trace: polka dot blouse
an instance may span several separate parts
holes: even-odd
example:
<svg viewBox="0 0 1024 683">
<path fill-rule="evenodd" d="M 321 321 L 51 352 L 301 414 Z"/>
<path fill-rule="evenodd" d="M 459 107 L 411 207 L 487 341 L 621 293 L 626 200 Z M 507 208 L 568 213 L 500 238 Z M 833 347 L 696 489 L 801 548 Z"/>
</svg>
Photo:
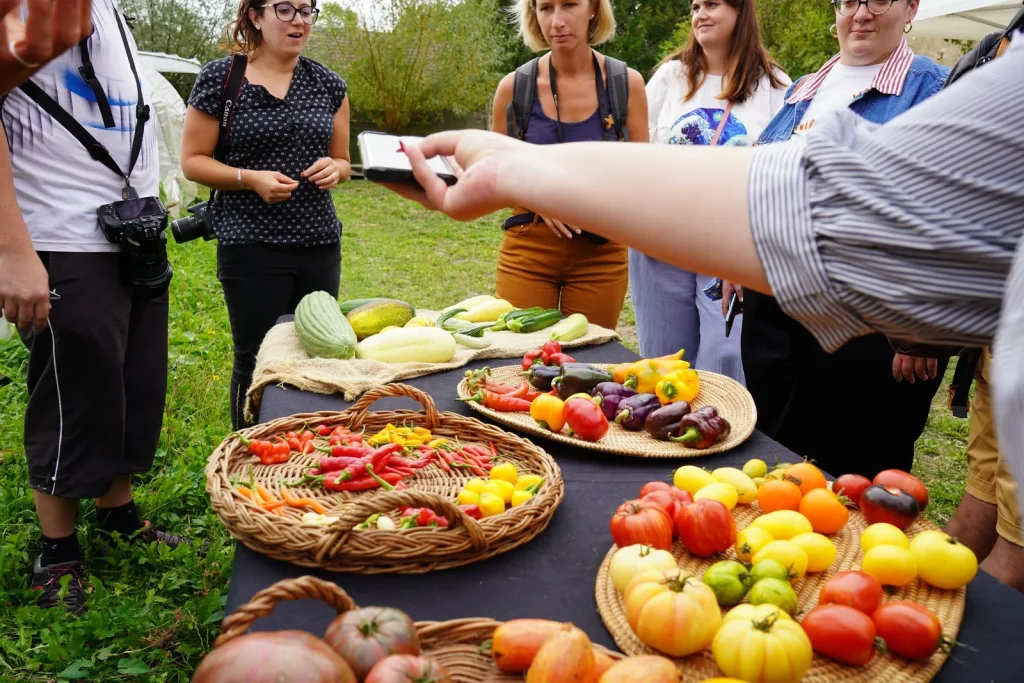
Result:
<svg viewBox="0 0 1024 683">
<path fill-rule="evenodd" d="M 270 170 L 279 172 L 299 182 L 298 188 L 286 202 L 269 205 L 255 191 L 219 191 L 211 209 L 214 229 L 220 245 L 262 244 L 288 246 L 313 246 L 333 244 L 339 242 L 341 227 L 330 194 L 299 175 L 318 159 L 328 156 L 333 130 L 333 119 L 346 97 L 347 85 L 341 77 L 313 60 L 301 57 L 296 67 L 290 88 L 284 100 L 278 99 L 263 87 L 244 80 L 239 100 L 232 119 L 225 164 L 249 170 Z M 219 118 L 220 100 L 232 58 L 225 57 L 206 64 L 198 76 L 189 99 L 189 105 L 204 113 Z"/>
</svg>

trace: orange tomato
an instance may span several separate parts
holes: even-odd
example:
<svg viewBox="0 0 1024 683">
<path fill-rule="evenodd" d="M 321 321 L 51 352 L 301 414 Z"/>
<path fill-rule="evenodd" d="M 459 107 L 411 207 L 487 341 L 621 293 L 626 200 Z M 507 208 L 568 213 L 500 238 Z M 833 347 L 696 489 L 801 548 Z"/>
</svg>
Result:
<svg viewBox="0 0 1024 683">
<path fill-rule="evenodd" d="M 805 516 L 811 523 L 813 531 L 822 534 L 832 534 L 841 530 L 847 522 L 849 516 L 849 512 L 836 495 L 827 489 L 813 489 L 805 494 L 799 505 L 799 512 Z"/>
<path fill-rule="evenodd" d="M 792 466 L 785 471 L 785 479 L 797 485 L 804 496 L 813 489 L 823 489 L 827 488 L 827 481 L 820 469 L 808 462 L 803 462 Z"/>
<path fill-rule="evenodd" d="M 757 500 L 762 512 L 768 513 L 780 510 L 786 510 L 799 511 L 802 494 L 798 486 L 790 481 L 774 480 L 766 480 L 759 490 Z"/>
</svg>

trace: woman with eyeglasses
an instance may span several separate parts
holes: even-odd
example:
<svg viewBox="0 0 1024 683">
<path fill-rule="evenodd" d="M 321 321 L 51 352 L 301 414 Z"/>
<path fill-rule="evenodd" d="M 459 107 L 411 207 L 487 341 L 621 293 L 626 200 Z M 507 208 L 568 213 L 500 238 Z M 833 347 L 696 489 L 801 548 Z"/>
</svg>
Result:
<svg viewBox="0 0 1024 683">
<path fill-rule="evenodd" d="M 234 429 L 249 424 L 244 415 L 245 399 L 255 365 L 256 354 L 264 336 L 282 314 L 292 313 L 302 296 L 319 289 L 336 295 L 341 281 L 340 224 L 329 190 L 350 177 L 349 130 L 350 114 L 346 83 L 340 76 L 302 54 L 319 11 L 311 0 L 290 0 L 264 4 L 264 0 L 241 0 L 233 27 L 234 56 L 215 60 L 204 66 L 194 85 L 183 130 L 182 167 L 186 177 L 217 191 L 207 215 L 218 240 L 218 275 L 223 287 L 235 346 L 231 388 L 231 415 Z M 245 69 L 241 89 L 230 112 L 230 132 L 217 155 L 222 96 L 232 66 Z"/>
<path fill-rule="evenodd" d="M 744 298 L 741 352 L 747 385 L 757 404 L 759 429 L 833 474 L 855 472 L 870 477 L 889 467 L 910 471 L 914 460 L 914 445 L 925 427 L 932 400 L 944 376 L 947 361 L 897 355 L 884 335 L 878 334 L 857 338 L 829 355 L 806 329 L 784 313 L 774 298 L 749 291 Z M 939 92 L 950 70 L 912 52 L 906 40 L 918 8 L 918 0 L 834 0 L 835 23 L 830 32 L 838 38 L 840 49 L 821 69 L 798 80 L 787 93 L 785 103 L 757 141 L 760 146 L 804 136 L 818 123 L 847 108 L 870 122 L 882 124 Z M 847 191 L 869 197 L 879 189 L 861 181 Z M 898 298 L 901 292 L 888 290 L 884 296 Z M 867 430 L 871 439 L 855 438 Z"/>
</svg>

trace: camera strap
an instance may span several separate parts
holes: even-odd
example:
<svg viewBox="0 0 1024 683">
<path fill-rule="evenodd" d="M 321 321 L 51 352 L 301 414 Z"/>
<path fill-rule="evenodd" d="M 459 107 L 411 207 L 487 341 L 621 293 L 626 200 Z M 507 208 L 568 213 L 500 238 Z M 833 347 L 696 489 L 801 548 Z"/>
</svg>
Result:
<svg viewBox="0 0 1024 683">
<path fill-rule="evenodd" d="M 113 159 L 107 149 L 100 143 L 68 112 L 31 80 L 22 83 L 19 88 L 81 143 L 93 159 L 99 162 L 126 181 L 121 197 L 126 200 L 138 197 L 131 185 L 130 178 L 141 152 L 145 124 L 150 116 L 150 107 L 145 104 L 140 80 L 124 26 L 119 12 L 115 10 L 114 14 L 137 88 L 137 122 L 132 143 L 129 169 L 125 173 Z M 83 64 L 79 71 L 96 95 L 106 128 L 113 128 L 115 124 L 108 100 L 94 72 L 88 50 L 86 37 L 79 45 L 83 56 Z"/>
<path fill-rule="evenodd" d="M 247 55 L 235 53 L 232 57 L 220 99 L 218 137 L 214 152 L 213 158 L 224 163 L 229 145 L 229 137 L 231 124 L 240 96 L 247 65 Z M 218 190 L 210 189 L 209 203 L 213 203 L 219 194 Z"/>
</svg>

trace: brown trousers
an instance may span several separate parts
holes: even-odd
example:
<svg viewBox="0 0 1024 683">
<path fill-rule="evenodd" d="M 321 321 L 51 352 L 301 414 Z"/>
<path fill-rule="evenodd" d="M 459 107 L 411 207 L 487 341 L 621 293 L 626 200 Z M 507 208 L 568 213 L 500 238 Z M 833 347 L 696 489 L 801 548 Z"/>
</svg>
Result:
<svg viewBox="0 0 1024 683">
<path fill-rule="evenodd" d="M 533 307 L 558 308 L 565 314 L 583 313 L 591 323 L 615 330 L 628 285 L 628 255 L 626 246 L 615 242 L 596 245 L 585 235 L 576 235 L 571 239 L 559 238 L 539 219 L 534 223 L 512 227 L 506 231 L 499 255 L 496 279 L 496 294 L 519 308 Z"/>
</svg>

